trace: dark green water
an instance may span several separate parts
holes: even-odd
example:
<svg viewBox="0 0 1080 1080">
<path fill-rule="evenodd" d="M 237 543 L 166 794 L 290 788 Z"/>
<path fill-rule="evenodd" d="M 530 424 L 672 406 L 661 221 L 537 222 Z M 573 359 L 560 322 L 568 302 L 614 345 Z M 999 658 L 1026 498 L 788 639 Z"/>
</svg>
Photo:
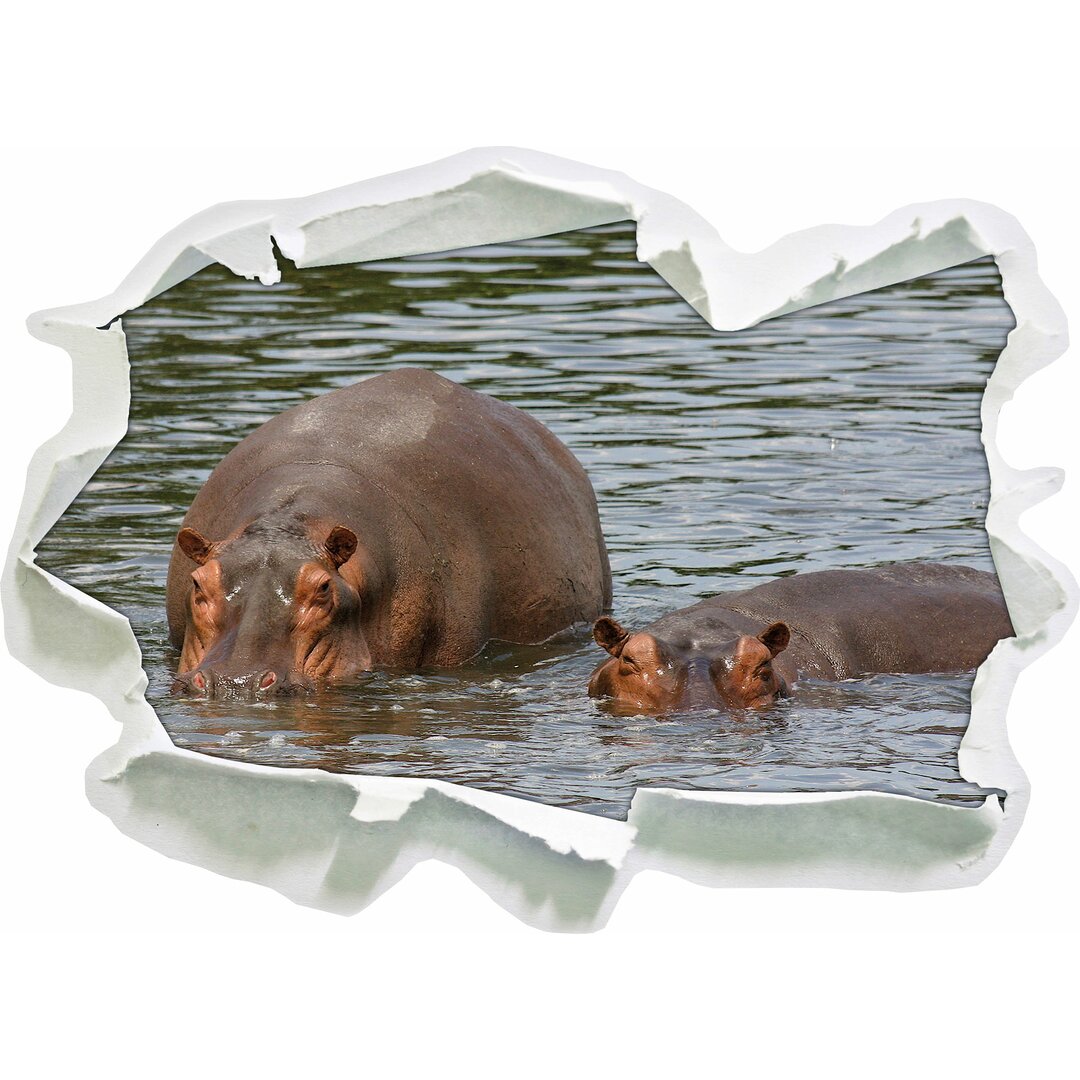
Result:
<svg viewBox="0 0 1080 1080">
<path fill-rule="evenodd" d="M 623 816 L 636 786 L 768 790 L 880 790 L 958 802 L 979 801 L 980 789 L 959 779 L 956 753 L 969 713 L 970 676 L 884 676 L 839 685 L 804 683 L 797 696 L 748 721 L 702 712 L 665 719 L 612 717 L 585 696 L 585 682 L 602 655 L 588 637 L 566 646 L 494 648 L 467 669 L 393 676 L 381 673 L 312 698 L 259 705 L 178 701 L 167 694 L 175 661 L 166 637 L 164 581 L 175 531 L 196 492 L 227 449 L 265 420 L 299 401 L 396 366 L 422 366 L 534 413 L 573 449 L 592 477 L 613 563 L 616 617 L 630 627 L 709 595 L 795 572 L 925 558 L 992 569 L 984 524 L 989 479 L 978 430 L 981 392 L 1014 322 L 989 259 L 731 333 L 715 333 L 649 268 L 635 261 L 632 226 L 621 225 L 506 245 L 352 266 L 286 271 L 282 284 L 267 289 L 212 266 L 123 318 L 132 365 L 132 412 L 127 436 L 40 547 L 40 565 L 127 615 L 142 646 L 152 703 L 177 746 L 262 764 L 438 778 L 608 815 Z"/>
</svg>

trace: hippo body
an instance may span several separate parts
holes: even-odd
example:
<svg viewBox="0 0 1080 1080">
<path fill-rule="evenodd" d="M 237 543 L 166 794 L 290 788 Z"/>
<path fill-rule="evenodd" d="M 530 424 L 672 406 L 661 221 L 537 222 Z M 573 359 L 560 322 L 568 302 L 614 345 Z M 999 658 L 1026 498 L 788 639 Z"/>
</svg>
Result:
<svg viewBox="0 0 1080 1080">
<path fill-rule="evenodd" d="M 306 688 L 375 668 L 447 667 L 463 663 L 492 639 L 537 643 L 579 622 L 593 620 L 611 604 L 610 571 L 592 486 L 578 461 L 550 431 L 524 412 L 423 370 L 401 368 L 328 393 L 273 417 L 239 443 L 217 466 L 186 514 L 172 555 L 167 584 L 167 612 L 172 644 L 180 651 L 177 689 L 197 693 L 269 693 Z"/>
<path fill-rule="evenodd" d="M 839 680 L 877 673 L 963 672 L 976 669 L 1000 639 L 1014 634 L 999 583 L 993 574 L 958 565 L 913 562 L 862 570 L 837 570 L 795 575 L 744 590 L 722 594 L 670 613 L 634 634 L 605 617 L 594 626 L 596 641 L 612 655 L 594 670 L 588 689 L 593 696 L 610 697 L 631 711 L 656 712 L 697 705 L 716 707 L 759 707 L 787 694 L 800 675 L 827 680 Z"/>
</svg>

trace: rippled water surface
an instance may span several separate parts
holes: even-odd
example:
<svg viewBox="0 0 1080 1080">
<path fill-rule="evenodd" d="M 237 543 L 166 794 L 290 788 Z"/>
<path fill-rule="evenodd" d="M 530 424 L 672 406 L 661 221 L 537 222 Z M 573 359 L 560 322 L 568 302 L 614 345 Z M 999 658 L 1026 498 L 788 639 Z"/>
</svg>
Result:
<svg viewBox="0 0 1080 1080">
<path fill-rule="evenodd" d="M 707 596 L 797 572 L 925 558 L 993 569 L 984 527 L 989 478 L 979 436 L 980 393 L 1013 324 L 993 261 L 985 260 L 729 333 L 713 332 L 650 268 L 636 262 L 630 224 L 498 246 L 352 266 L 286 271 L 283 283 L 268 288 L 211 267 L 123 318 L 133 370 L 130 432 L 40 547 L 40 565 L 129 616 L 142 648 L 153 705 L 177 745 L 219 756 L 273 765 L 438 778 L 621 818 L 637 786 L 769 790 L 881 790 L 970 804 L 986 794 L 959 777 L 956 752 L 969 715 L 970 676 L 883 676 L 841 684 L 803 683 L 796 697 L 753 717 L 690 713 L 670 718 L 614 717 L 585 696 L 585 683 L 602 654 L 587 635 L 561 645 L 521 648 L 494 645 L 467 668 L 443 672 L 379 673 L 312 698 L 257 705 L 176 700 L 167 693 L 176 659 L 168 643 L 163 591 L 172 542 L 184 512 L 215 464 L 240 438 L 289 405 L 395 366 L 422 366 L 527 410 L 551 427 L 583 461 L 595 486 L 612 561 L 616 617 L 631 627 Z"/>
</svg>

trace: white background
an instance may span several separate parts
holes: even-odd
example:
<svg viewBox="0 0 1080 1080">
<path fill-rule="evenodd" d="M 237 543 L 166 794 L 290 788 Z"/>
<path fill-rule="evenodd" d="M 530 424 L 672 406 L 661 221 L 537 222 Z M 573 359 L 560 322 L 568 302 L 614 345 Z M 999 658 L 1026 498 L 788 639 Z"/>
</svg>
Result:
<svg viewBox="0 0 1080 1080">
<path fill-rule="evenodd" d="M 202 1076 L 366 1073 L 470 1075 L 804 1073 L 888 1076 L 953 1071 L 1056 1075 L 1075 1068 L 1077 753 L 1077 633 L 1022 675 L 1009 717 L 1010 738 L 1034 788 L 1028 819 L 1002 865 L 979 888 L 911 895 L 817 891 L 712 891 L 652 873 L 635 879 L 605 931 L 587 936 L 546 935 L 520 925 L 453 869 L 429 863 L 351 920 L 299 908 L 268 890 L 174 862 L 124 837 L 84 800 L 83 769 L 119 730 L 95 698 L 50 686 L 3 654 L 4 771 L 0 791 L 4 835 L 2 1052 L 10 1075 Z M 297 196 L 432 160 L 476 145 L 517 144 L 620 170 L 695 206 L 734 247 L 756 250 L 788 231 L 827 222 L 871 223 L 903 204 L 944 197 L 984 198 L 1014 213 L 1036 241 L 1044 279 L 1078 324 L 1074 47 L 1050 5 L 837 4 L 699 9 L 682 3 L 438 5 L 223 4 L 22 6 L 5 31 L 3 288 L 3 537 L 10 536 L 29 453 L 69 415 L 69 360 L 24 333 L 27 313 L 108 294 L 155 239 L 185 217 L 222 200 Z M 1010 463 L 1071 468 L 1066 491 L 1025 516 L 1025 529 L 1053 554 L 1075 563 L 1077 375 L 1070 355 L 1025 384 L 1002 418 L 1002 445 Z"/>
</svg>

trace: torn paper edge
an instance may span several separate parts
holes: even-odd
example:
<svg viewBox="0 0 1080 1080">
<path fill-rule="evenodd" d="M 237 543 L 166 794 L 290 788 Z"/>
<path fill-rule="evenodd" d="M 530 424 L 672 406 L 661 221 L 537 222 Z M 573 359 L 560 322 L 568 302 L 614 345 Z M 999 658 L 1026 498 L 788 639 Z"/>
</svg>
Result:
<svg viewBox="0 0 1080 1080">
<path fill-rule="evenodd" d="M 486 148 L 306 198 L 218 205 L 184 222 L 156 243 L 110 297 L 38 313 L 28 321 L 34 336 L 65 349 L 73 360 L 73 413 L 66 426 L 35 453 L 1 585 L 10 653 L 52 682 L 94 693 L 123 725 L 119 741 L 87 767 L 87 797 L 124 832 L 173 857 L 272 887 L 300 903 L 344 913 L 360 910 L 424 858 L 438 858 L 462 869 L 506 909 L 531 925 L 564 931 L 602 927 L 628 880 L 641 869 L 660 869 L 711 885 L 803 885 L 905 890 L 975 885 L 999 862 L 1017 832 L 1028 804 L 1028 782 L 1009 746 L 1004 718 L 1018 672 L 1062 637 L 1077 608 L 1077 586 L 1065 568 L 1019 531 L 1019 515 L 1060 488 L 1059 469 L 1014 470 L 1000 457 L 995 439 L 1000 410 L 1023 380 L 1065 351 L 1065 315 L 1038 277 L 1034 247 L 1014 218 L 987 204 L 956 199 L 904 207 L 872 226 L 823 226 L 791 234 L 756 254 L 735 252 L 690 207 L 617 173 L 522 149 Z M 982 434 L 992 479 L 986 530 L 1018 637 L 1000 642 L 974 679 L 971 720 L 958 754 L 964 779 L 1008 792 L 1003 809 L 993 796 L 974 809 L 873 792 L 779 794 L 638 789 L 625 822 L 438 781 L 282 769 L 219 759 L 174 747 L 148 702 L 139 648 L 126 618 L 36 567 L 34 549 L 126 432 L 130 394 L 126 345 L 119 316 L 213 262 L 268 285 L 281 279 L 272 246 L 301 267 L 376 260 L 550 235 L 622 220 L 636 221 L 638 253 L 717 330 L 737 330 L 777 315 L 919 277 L 987 255 L 995 257 L 1016 322 L 982 398 Z"/>
</svg>

